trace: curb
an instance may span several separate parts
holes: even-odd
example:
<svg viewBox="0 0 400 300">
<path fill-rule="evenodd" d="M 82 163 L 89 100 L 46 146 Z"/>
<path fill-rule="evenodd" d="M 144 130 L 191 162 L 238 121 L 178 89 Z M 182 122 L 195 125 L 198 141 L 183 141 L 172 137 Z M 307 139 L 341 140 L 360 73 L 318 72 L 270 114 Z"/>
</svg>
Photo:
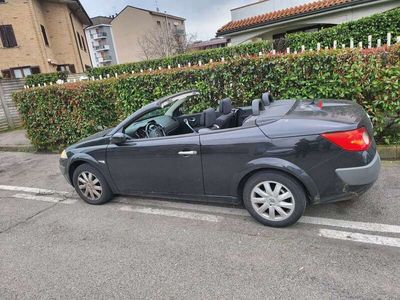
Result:
<svg viewBox="0 0 400 300">
<path fill-rule="evenodd" d="M 16 146 L 10 145 L 0 145 L 0 152 L 26 152 L 33 153 L 37 152 L 36 150 L 33 146 L 27 145 Z"/>
<path fill-rule="evenodd" d="M 400 160 L 400 146 L 388 146 L 378 145 L 377 148 L 382 160 Z"/>
</svg>

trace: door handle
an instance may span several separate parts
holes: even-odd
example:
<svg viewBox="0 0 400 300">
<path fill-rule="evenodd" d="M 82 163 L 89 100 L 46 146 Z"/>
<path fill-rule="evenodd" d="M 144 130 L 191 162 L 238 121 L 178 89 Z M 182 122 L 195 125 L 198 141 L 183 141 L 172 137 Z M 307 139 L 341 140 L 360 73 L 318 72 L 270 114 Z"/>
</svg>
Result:
<svg viewBox="0 0 400 300">
<path fill-rule="evenodd" d="M 192 117 L 188 119 L 190 122 L 195 122 L 196 120 L 196 118 L 194 117 Z"/>
<path fill-rule="evenodd" d="M 197 155 L 197 151 L 181 151 L 177 153 L 180 155 L 183 156 L 190 156 Z"/>
</svg>

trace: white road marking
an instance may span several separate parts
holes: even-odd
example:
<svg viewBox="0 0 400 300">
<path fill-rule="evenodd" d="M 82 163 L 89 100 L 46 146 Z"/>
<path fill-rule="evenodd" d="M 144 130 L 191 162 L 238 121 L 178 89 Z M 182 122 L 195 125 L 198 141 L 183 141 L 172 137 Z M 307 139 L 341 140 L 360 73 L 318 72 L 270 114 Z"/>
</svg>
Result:
<svg viewBox="0 0 400 300">
<path fill-rule="evenodd" d="M 320 229 L 320 236 L 326 238 L 337 239 L 356 242 L 372 244 L 381 245 L 385 246 L 400 247 L 400 239 L 398 238 L 388 237 L 373 235 L 348 232 L 324 229 Z"/>
<path fill-rule="evenodd" d="M 25 187 L 16 186 L 0 185 L 0 190 L 15 191 L 20 192 L 24 192 L 37 194 L 48 195 L 58 194 L 59 195 L 66 195 L 70 193 L 66 192 L 63 192 L 52 190 L 35 188 Z"/>
<path fill-rule="evenodd" d="M 50 197 L 46 196 L 42 196 L 25 194 L 16 194 L 11 197 L 16 198 L 30 200 L 40 201 L 45 202 L 56 203 L 69 204 L 73 204 L 77 202 L 77 200 L 68 199 L 64 200 L 63 198 Z"/>
<path fill-rule="evenodd" d="M 119 210 L 127 212 L 131 212 L 142 213 L 146 214 L 159 215 L 173 217 L 189 219 L 204 221 L 213 222 L 220 222 L 221 218 L 214 215 L 204 214 L 200 214 L 191 212 L 187 212 L 172 210 L 159 209 L 151 208 L 143 208 L 135 207 L 125 206 L 119 209 Z"/>
<path fill-rule="evenodd" d="M 336 227 L 347 228 L 357 230 L 370 231 L 375 232 L 396 233 L 400 233 L 400 226 L 394 225 L 383 224 L 375 223 L 357 222 L 353 221 L 342 220 L 323 218 L 303 216 L 299 221 L 301 223 Z"/>
</svg>

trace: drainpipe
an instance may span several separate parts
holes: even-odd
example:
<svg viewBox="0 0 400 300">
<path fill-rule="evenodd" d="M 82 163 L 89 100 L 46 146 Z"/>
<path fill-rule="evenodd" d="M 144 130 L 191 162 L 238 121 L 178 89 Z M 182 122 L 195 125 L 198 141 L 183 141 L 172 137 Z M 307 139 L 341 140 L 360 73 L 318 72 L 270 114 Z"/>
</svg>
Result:
<svg viewBox="0 0 400 300">
<path fill-rule="evenodd" d="M 75 38 L 76 45 L 78 50 L 78 53 L 80 60 L 82 68 L 82 72 L 85 72 L 85 68 L 83 62 L 80 50 L 77 38 L 76 33 L 75 27 L 73 22 L 72 15 L 74 12 L 75 11 L 71 11 L 69 14 L 71 23 L 73 30 L 73 34 Z"/>
</svg>

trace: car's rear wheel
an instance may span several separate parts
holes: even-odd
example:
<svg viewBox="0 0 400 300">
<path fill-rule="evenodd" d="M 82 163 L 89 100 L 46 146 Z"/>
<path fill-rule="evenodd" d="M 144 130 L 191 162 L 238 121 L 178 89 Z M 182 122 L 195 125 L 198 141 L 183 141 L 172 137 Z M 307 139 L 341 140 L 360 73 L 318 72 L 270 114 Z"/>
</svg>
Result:
<svg viewBox="0 0 400 300">
<path fill-rule="evenodd" d="M 256 220 L 265 225 L 273 227 L 284 227 L 289 226 L 297 222 L 299 218 L 303 215 L 306 205 L 306 195 L 301 185 L 293 178 L 283 173 L 271 171 L 267 171 L 257 173 L 248 179 L 244 188 L 243 195 L 244 205 L 249 212 Z"/>
<path fill-rule="evenodd" d="M 73 182 L 75 189 L 81 198 L 86 202 L 90 204 L 96 205 L 100 205 L 110 201 L 113 197 L 113 194 L 107 182 L 101 173 L 95 168 L 88 164 L 82 164 L 74 171 L 73 178 Z"/>
</svg>

